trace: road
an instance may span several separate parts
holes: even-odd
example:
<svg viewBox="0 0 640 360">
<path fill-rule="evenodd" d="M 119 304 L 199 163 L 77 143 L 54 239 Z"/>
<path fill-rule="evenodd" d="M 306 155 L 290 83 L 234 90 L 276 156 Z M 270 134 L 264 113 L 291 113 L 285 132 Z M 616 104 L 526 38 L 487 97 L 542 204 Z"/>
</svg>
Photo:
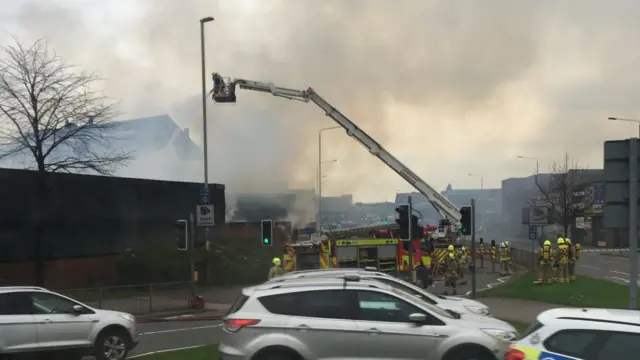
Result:
<svg viewBox="0 0 640 360">
<path fill-rule="evenodd" d="M 166 350 L 196 346 L 203 345 L 217 344 L 219 342 L 221 321 L 195 321 L 191 322 L 181 321 L 179 322 L 166 322 L 143 324 L 138 325 L 140 336 L 140 343 L 130 354 L 130 358 L 149 353 Z"/>
</svg>

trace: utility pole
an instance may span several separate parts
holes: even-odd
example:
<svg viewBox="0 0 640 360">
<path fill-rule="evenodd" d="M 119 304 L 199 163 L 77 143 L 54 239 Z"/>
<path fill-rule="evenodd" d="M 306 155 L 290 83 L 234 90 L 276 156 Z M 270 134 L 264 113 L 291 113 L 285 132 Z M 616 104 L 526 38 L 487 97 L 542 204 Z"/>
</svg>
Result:
<svg viewBox="0 0 640 360">
<path fill-rule="evenodd" d="M 633 310 L 637 309 L 638 301 L 638 221 L 638 149 L 638 140 L 634 138 L 629 141 L 629 230 L 630 260 L 630 302 L 629 309 Z"/>
<path fill-rule="evenodd" d="M 195 216 L 192 212 L 189 215 L 189 234 L 187 239 L 188 243 L 189 258 L 190 268 L 190 272 L 191 288 L 192 296 L 195 296 L 195 290 L 197 279 L 195 268 L 195 252 L 194 248 L 195 240 L 194 242 L 195 234 Z"/>
<path fill-rule="evenodd" d="M 476 288 L 477 284 L 476 273 L 476 243 L 475 238 L 476 216 L 476 212 L 475 199 L 471 197 L 471 210 L 472 214 L 471 219 L 471 254 L 472 258 L 470 268 L 471 268 L 472 282 L 472 290 L 471 297 L 474 298 L 476 297 Z"/>
<path fill-rule="evenodd" d="M 413 245 L 412 226 L 412 210 L 413 212 L 412 203 L 412 198 L 410 194 L 408 197 L 408 227 L 409 249 L 409 262 L 411 278 L 414 284 L 416 281 L 416 276 L 414 262 L 414 249 Z"/>
</svg>

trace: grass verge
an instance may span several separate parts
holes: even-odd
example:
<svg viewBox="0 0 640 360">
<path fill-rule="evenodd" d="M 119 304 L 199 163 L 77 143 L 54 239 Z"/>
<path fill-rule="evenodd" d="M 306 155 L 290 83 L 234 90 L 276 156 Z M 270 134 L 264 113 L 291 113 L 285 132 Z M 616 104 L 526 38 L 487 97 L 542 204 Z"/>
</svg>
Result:
<svg viewBox="0 0 640 360">
<path fill-rule="evenodd" d="M 515 320 L 505 319 L 500 319 L 511 324 L 517 330 L 519 334 L 521 334 L 528 328 L 530 324 L 528 323 L 523 322 Z"/>
<path fill-rule="evenodd" d="M 627 309 L 629 304 L 629 291 L 627 286 L 600 279 L 578 276 L 575 282 L 569 283 L 558 283 L 542 285 L 533 285 L 533 281 L 537 279 L 537 274 L 529 272 L 506 284 L 483 292 L 482 297 L 498 297 L 519 299 L 543 302 L 576 307 L 594 307 Z"/>
<path fill-rule="evenodd" d="M 219 356 L 217 348 L 217 345 L 212 345 L 200 347 L 173 351 L 148 355 L 139 357 L 139 359 L 144 360 L 218 360 Z"/>
</svg>

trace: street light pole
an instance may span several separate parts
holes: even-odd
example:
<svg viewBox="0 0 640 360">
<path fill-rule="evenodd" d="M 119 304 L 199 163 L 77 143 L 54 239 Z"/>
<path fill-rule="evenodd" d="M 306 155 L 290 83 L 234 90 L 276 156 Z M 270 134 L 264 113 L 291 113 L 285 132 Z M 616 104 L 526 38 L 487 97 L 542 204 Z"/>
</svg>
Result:
<svg viewBox="0 0 640 360">
<path fill-rule="evenodd" d="M 330 127 L 320 129 L 318 133 L 318 180 L 317 178 L 318 184 L 318 212 L 316 221 L 317 231 L 320 232 L 321 230 L 322 203 L 322 142 L 322 133 L 325 131 L 341 128 L 340 126 L 336 126 Z"/>
<path fill-rule="evenodd" d="M 608 117 L 608 120 L 619 121 L 633 122 L 638 124 L 639 138 L 640 136 L 640 119 L 619 118 L 617 117 Z"/>
<path fill-rule="evenodd" d="M 203 142 L 204 164 L 204 181 L 203 185 L 206 192 L 208 192 L 208 186 L 209 182 L 208 177 L 208 150 L 207 127 L 207 110 L 206 103 L 207 97 L 205 67 L 205 36 L 204 29 L 205 23 L 214 21 L 213 17 L 200 18 L 200 36 L 201 58 L 201 75 L 202 97 L 202 110 L 203 132 Z M 207 195 L 207 200 L 210 200 L 209 198 Z M 206 202 L 208 205 L 209 201 Z"/>
</svg>

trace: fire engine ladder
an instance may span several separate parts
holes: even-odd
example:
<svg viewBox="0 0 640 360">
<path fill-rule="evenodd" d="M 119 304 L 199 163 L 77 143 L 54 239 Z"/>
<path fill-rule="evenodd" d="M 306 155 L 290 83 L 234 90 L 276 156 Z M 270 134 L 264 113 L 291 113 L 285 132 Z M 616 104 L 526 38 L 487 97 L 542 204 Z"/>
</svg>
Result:
<svg viewBox="0 0 640 360">
<path fill-rule="evenodd" d="M 217 102 L 235 102 L 235 89 L 237 85 L 242 89 L 270 93 L 274 96 L 305 102 L 311 101 L 323 110 L 325 114 L 346 130 L 347 134 L 353 138 L 363 146 L 373 155 L 377 157 L 385 164 L 403 178 L 419 192 L 425 196 L 442 218 L 449 221 L 441 221 L 441 225 L 452 225 L 456 227 L 459 225 L 460 217 L 459 209 L 452 203 L 423 180 L 385 149 L 381 145 L 325 100 L 310 87 L 306 90 L 299 90 L 277 87 L 274 84 L 235 78 L 227 87 L 228 96 L 213 96 L 213 100 Z"/>
</svg>

